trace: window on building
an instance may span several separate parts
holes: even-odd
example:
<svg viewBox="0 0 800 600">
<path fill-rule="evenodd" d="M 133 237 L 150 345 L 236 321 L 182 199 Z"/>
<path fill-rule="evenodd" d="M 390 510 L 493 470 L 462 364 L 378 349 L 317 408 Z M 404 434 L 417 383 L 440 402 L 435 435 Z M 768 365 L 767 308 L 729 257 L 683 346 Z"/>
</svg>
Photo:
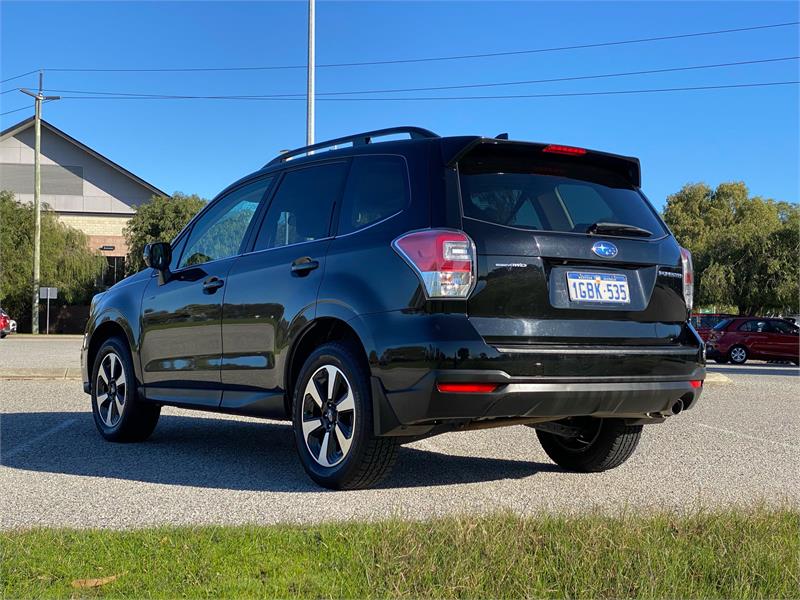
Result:
<svg viewBox="0 0 800 600">
<path fill-rule="evenodd" d="M 102 284 L 106 287 L 110 287 L 114 285 L 125 277 L 125 257 L 121 256 L 106 256 L 106 263 L 102 278 Z"/>
</svg>

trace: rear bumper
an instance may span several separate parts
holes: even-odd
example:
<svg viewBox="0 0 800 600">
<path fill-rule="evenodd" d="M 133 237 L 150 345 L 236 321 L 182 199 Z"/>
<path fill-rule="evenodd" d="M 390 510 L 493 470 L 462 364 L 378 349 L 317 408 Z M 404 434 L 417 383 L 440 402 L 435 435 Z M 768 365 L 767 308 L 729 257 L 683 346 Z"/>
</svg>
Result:
<svg viewBox="0 0 800 600">
<path fill-rule="evenodd" d="M 415 436 L 477 422 L 520 419 L 554 420 L 574 416 L 589 416 L 634 419 L 657 419 L 672 413 L 672 408 L 679 399 L 687 409 L 695 404 L 702 390 L 691 385 L 690 381 L 704 381 L 705 363 L 702 340 L 687 326 L 679 343 L 656 345 L 529 345 L 487 344 L 464 315 L 421 315 L 385 313 L 362 317 L 373 337 L 374 346 L 369 351 L 375 412 L 375 433 L 379 435 Z M 499 386 L 492 393 L 442 393 L 436 383 L 477 383 L 494 383 Z"/>
<path fill-rule="evenodd" d="M 679 381 L 615 381 L 611 380 L 589 381 L 543 381 L 535 379 L 513 378 L 502 372 L 484 371 L 470 372 L 432 371 L 419 380 L 411 389 L 387 393 L 377 380 L 373 382 L 373 391 L 383 406 L 377 410 L 384 418 L 376 422 L 376 433 L 383 435 L 421 435 L 437 427 L 449 426 L 453 428 L 480 421 L 531 419 L 554 420 L 576 416 L 635 419 L 657 419 L 671 415 L 676 402 L 680 401 L 682 410 L 694 407 L 702 391 L 702 385 L 696 389 L 689 381 L 703 381 L 706 371 L 700 367 L 690 378 Z M 492 393 L 443 393 L 436 388 L 439 382 L 486 382 L 496 383 L 500 386 Z"/>
</svg>

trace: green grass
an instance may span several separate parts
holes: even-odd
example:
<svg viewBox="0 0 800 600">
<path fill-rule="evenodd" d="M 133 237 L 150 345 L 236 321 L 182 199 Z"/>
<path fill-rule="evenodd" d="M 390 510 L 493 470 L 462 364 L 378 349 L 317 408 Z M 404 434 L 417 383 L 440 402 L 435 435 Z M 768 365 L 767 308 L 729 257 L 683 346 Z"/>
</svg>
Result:
<svg viewBox="0 0 800 600">
<path fill-rule="evenodd" d="M 613 518 L 599 516 L 522 518 L 508 514 L 485 517 L 464 517 L 414 523 L 398 521 L 311 526 L 164 528 L 118 532 L 38 529 L 0 534 L 3 597 L 255 597 L 525 597 L 616 598 L 637 597 L 748 598 L 752 597 L 793 598 L 800 596 L 800 511 L 759 509 L 748 512 L 732 511 L 679 516 L 670 514 Z M 72 580 L 105 577 L 119 574 L 118 580 L 95 589 L 73 589 Z"/>
</svg>

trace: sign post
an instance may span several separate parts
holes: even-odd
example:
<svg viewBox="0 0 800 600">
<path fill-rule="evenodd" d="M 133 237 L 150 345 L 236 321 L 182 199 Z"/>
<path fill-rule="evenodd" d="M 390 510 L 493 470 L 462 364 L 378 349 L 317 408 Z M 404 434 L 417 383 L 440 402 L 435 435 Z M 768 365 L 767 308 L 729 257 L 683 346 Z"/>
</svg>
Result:
<svg viewBox="0 0 800 600">
<path fill-rule="evenodd" d="M 57 299 L 58 295 L 58 288 L 54 287 L 40 287 L 39 292 L 39 298 L 47 300 L 46 319 L 46 329 L 45 333 L 49 335 L 49 326 L 50 304 L 50 299 Z"/>
</svg>

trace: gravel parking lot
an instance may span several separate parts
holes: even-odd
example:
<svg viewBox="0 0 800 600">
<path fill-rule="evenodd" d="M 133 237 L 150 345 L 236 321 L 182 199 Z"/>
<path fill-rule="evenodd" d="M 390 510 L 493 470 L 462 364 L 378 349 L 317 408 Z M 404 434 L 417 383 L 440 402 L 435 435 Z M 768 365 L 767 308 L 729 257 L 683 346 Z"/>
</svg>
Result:
<svg viewBox="0 0 800 600">
<path fill-rule="evenodd" d="M 646 428 L 637 454 L 621 468 L 601 474 L 571 474 L 558 470 L 539 447 L 534 430 L 522 426 L 444 435 L 403 447 L 393 474 L 376 489 L 352 492 L 332 492 L 316 487 L 305 475 L 295 455 L 290 427 L 283 423 L 165 408 L 153 437 L 143 444 L 121 445 L 106 443 L 95 432 L 88 401 L 78 381 L 0 381 L 0 508 L 2 528 L 49 526 L 127 528 L 163 524 L 314 522 L 339 519 L 420 518 L 455 513 L 512 510 L 521 513 L 662 509 L 679 510 L 761 503 L 800 507 L 800 370 L 789 366 L 750 362 L 742 367 L 710 366 L 732 378 L 728 385 L 708 385 L 698 406 L 662 424 Z M 80 340 L 27 341 L 10 339 L 0 342 L 0 367 L 8 365 L 9 357 L 29 367 L 42 360 L 76 360 Z"/>
</svg>

